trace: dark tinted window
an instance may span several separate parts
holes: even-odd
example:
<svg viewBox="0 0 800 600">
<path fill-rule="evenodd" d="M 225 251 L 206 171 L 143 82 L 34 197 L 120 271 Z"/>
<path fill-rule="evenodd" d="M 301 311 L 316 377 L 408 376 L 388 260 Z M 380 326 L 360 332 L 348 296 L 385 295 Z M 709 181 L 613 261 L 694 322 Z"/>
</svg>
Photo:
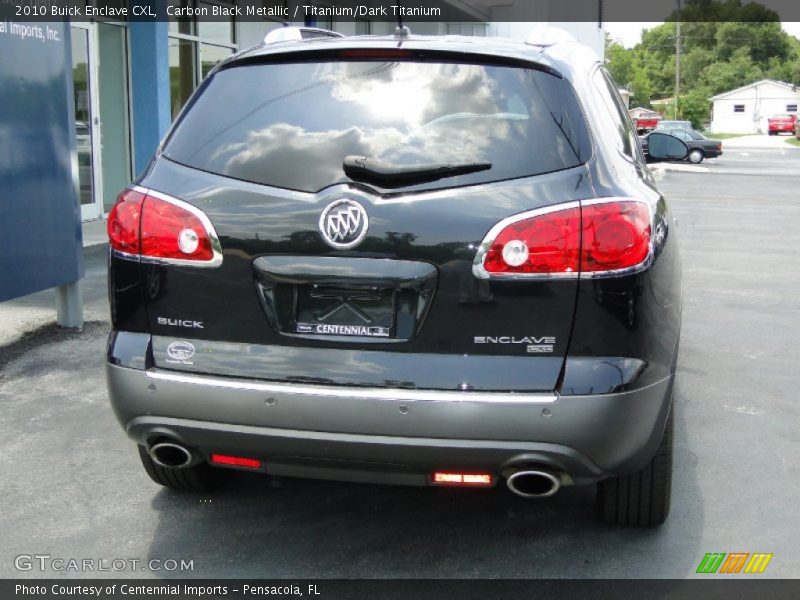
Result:
<svg viewBox="0 0 800 600">
<path fill-rule="evenodd" d="M 684 141 L 692 141 L 693 137 L 690 132 L 680 129 L 673 129 L 669 130 L 662 131 L 663 132 L 678 138 Z"/>
<path fill-rule="evenodd" d="M 688 121 L 662 121 L 657 125 L 657 129 L 681 129 L 688 130 L 692 129 L 692 124 Z"/>
<path fill-rule="evenodd" d="M 428 189 L 495 181 L 558 171 L 584 163 L 591 152 L 584 118 L 569 83 L 545 72 L 514 67 L 448 63 L 332 61 L 237 66 L 217 72 L 178 125 L 164 152 L 171 159 L 193 167 L 234 178 L 286 188 L 313 192 L 347 179 L 341 164 L 347 155 L 364 155 L 400 166 L 436 162 L 454 163 L 491 162 L 492 169 L 415 186 L 411 189 Z"/>
</svg>

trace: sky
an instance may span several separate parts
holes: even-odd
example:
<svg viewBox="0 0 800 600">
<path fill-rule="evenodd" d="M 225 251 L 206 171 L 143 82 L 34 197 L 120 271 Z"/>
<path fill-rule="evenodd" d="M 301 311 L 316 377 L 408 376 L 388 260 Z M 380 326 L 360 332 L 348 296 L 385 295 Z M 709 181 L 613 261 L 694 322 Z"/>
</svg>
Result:
<svg viewBox="0 0 800 600">
<path fill-rule="evenodd" d="M 640 41 L 642 31 L 656 26 L 662 24 L 659 22 L 605 22 L 605 29 L 612 38 L 620 42 L 626 47 L 630 48 Z M 783 22 L 783 28 L 790 34 L 800 38 L 800 22 Z"/>
</svg>

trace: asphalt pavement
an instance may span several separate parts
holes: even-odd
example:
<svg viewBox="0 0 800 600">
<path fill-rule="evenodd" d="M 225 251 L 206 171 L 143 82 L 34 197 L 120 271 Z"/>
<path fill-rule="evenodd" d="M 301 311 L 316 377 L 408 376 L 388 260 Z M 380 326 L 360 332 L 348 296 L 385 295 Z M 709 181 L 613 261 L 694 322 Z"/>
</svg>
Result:
<svg viewBox="0 0 800 600">
<path fill-rule="evenodd" d="M 797 274 L 797 224 L 800 220 L 800 150 L 779 148 L 732 147 L 722 158 L 705 162 L 701 172 L 666 170 L 660 186 L 671 202 L 684 259 L 684 321 L 676 390 L 675 474 L 672 515 L 664 526 L 651 530 L 606 526 L 595 519 L 593 488 L 566 488 L 546 501 L 525 501 L 500 488 L 492 491 L 402 488 L 243 476 L 225 490 L 204 496 L 159 489 L 143 473 L 134 447 L 118 426 L 108 405 L 103 372 L 103 353 L 109 325 L 105 301 L 104 246 L 88 248 L 84 293 L 89 321 L 82 332 L 63 331 L 45 323 L 53 301 L 49 291 L 0 305 L 0 394 L 0 459 L 3 464 L 0 577 L 85 576 L 171 577 L 600 577 L 691 577 L 706 552 L 771 552 L 775 555 L 763 577 L 792 577 L 800 573 L 800 546 L 795 542 L 800 506 L 800 404 L 797 397 L 796 339 L 800 339 L 800 284 Z M 141 566 L 110 572 L 18 571 L 16 556 L 37 554 L 66 559 L 192 560 L 192 571 L 141 570 Z"/>
</svg>

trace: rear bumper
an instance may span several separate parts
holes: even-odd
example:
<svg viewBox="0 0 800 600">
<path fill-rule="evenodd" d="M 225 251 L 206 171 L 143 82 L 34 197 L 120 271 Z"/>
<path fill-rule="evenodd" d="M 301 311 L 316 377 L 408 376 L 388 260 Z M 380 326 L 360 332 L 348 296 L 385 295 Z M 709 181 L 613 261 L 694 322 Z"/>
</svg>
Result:
<svg viewBox="0 0 800 600">
<path fill-rule="evenodd" d="M 641 389 L 620 393 L 582 396 L 428 391 L 283 384 L 235 378 L 220 378 L 155 369 L 142 370 L 106 363 L 110 399 L 118 420 L 132 439 L 145 446 L 161 436 L 176 439 L 207 456 L 215 452 L 262 458 L 270 474 L 354 481 L 425 485 L 430 471 L 446 469 L 471 469 L 499 473 L 505 468 L 516 463 L 535 463 L 548 466 L 562 474 L 566 483 L 589 483 L 642 468 L 655 452 L 669 411 L 673 376 Z"/>
<path fill-rule="evenodd" d="M 706 147 L 697 146 L 690 149 L 693 150 L 701 150 L 704 154 L 706 158 L 715 158 L 719 157 L 723 155 L 723 149 L 716 149 L 716 147 Z"/>
</svg>

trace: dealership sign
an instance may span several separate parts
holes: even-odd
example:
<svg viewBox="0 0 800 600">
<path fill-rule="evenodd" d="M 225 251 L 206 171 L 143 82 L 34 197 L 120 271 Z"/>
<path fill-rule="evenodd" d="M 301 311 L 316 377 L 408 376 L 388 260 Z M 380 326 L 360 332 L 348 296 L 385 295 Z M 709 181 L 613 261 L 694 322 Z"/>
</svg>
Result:
<svg viewBox="0 0 800 600">
<path fill-rule="evenodd" d="M 83 274 L 80 211 L 75 183 L 77 164 L 75 150 L 69 25 L 65 23 L 28 23 L 3 20 L 0 24 L 0 172 L 0 301 L 77 281 Z"/>
</svg>

